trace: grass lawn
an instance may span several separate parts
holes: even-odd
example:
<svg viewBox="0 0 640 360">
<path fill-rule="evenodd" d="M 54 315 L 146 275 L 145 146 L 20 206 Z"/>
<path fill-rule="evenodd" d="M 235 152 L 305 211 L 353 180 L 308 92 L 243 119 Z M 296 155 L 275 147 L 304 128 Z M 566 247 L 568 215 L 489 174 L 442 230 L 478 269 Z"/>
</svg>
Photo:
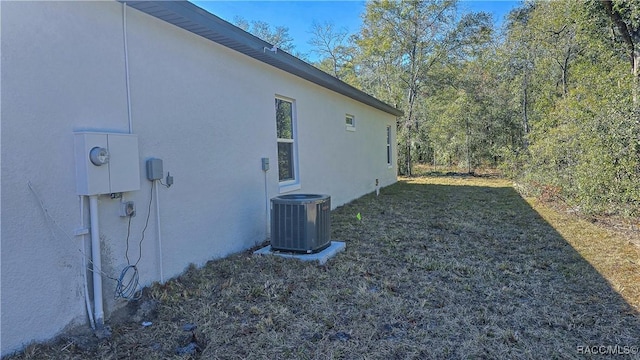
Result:
<svg viewBox="0 0 640 360">
<path fill-rule="evenodd" d="M 134 359 L 196 358 L 253 359 L 398 359 L 497 358 L 536 359 L 585 358 L 578 348 L 620 345 L 619 351 L 637 351 L 640 341 L 640 252 L 627 239 L 587 222 L 556 212 L 518 194 L 507 180 L 471 177 L 422 177 L 406 179 L 382 190 L 380 196 L 367 195 L 332 212 L 333 239 L 347 242 L 347 248 L 323 266 L 272 256 L 254 256 L 247 252 L 207 263 L 202 269 L 191 268 L 177 279 L 146 289 L 144 299 L 130 307 L 131 320 L 112 324 L 113 336 L 92 347 L 82 347 L 69 337 L 49 345 L 31 345 L 15 359 L 77 358 Z M 142 327 L 140 321 L 152 321 L 152 326 Z M 182 349 L 187 355 L 176 355 L 176 349 Z M 191 324 L 198 326 L 195 330 L 185 331 Z"/>
</svg>

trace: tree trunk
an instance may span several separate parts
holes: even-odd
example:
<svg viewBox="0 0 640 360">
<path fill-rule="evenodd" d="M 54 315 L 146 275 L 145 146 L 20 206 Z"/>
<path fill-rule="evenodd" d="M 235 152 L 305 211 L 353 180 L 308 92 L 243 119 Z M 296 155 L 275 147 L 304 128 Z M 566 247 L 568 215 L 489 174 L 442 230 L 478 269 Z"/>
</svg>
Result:
<svg viewBox="0 0 640 360">
<path fill-rule="evenodd" d="M 634 78 L 633 97 L 633 102 L 635 105 L 639 105 L 640 87 L 640 33 L 638 39 L 635 44 L 636 45 L 633 52 L 633 74 Z"/>
<path fill-rule="evenodd" d="M 522 143 L 525 150 L 528 148 L 528 143 L 527 136 L 529 132 L 528 115 L 528 82 L 526 70 L 525 71 L 523 81 L 523 99 L 522 103 L 523 115 L 523 130 Z"/>
<path fill-rule="evenodd" d="M 413 176 L 412 175 L 412 171 L 411 166 L 412 168 L 411 159 L 411 125 L 409 122 L 407 129 L 406 150 L 406 175 L 409 177 Z"/>
<path fill-rule="evenodd" d="M 623 41 L 628 46 L 633 78 L 632 90 L 633 92 L 633 103 L 637 105 L 639 100 L 640 74 L 640 28 L 638 24 L 634 24 L 630 21 L 626 23 L 622 15 L 614 8 L 611 0 L 601 0 L 606 12 L 611 19 L 614 25 L 618 30 Z"/>
<path fill-rule="evenodd" d="M 568 94 L 568 70 L 570 54 L 569 54 L 564 58 L 564 63 L 562 67 L 562 76 L 563 94 L 563 98 L 566 98 Z"/>
<path fill-rule="evenodd" d="M 468 115 L 465 117 L 466 121 L 466 150 L 467 170 L 467 174 L 471 174 L 470 150 L 470 128 Z"/>
</svg>

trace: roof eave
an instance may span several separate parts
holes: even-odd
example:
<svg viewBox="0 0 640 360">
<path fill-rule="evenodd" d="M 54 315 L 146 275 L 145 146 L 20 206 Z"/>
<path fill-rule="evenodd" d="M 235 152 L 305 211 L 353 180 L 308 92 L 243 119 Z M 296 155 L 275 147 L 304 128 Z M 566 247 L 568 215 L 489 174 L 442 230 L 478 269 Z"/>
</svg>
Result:
<svg viewBox="0 0 640 360">
<path fill-rule="evenodd" d="M 402 111 L 342 81 L 279 49 L 275 52 L 269 51 L 272 45 L 261 39 L 252 35 L 203 9 L 187 1 L 118 1 L 140 11 L 186 30 L 260 61 L 309 81 L 323 87 L 398 117 L 403 115 Z"/>
</svg>

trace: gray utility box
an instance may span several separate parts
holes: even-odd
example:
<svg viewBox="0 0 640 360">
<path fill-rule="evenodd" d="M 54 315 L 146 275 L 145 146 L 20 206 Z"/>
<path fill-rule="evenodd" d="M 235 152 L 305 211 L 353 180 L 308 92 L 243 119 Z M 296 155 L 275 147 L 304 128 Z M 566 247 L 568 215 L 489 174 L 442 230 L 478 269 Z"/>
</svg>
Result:
<svg viewBox="0 0 640 360">
<path fill-rule="evenodd" d="M 302 253 L 313 253 L 321 251 L 331 244 L 330 238 L 331 234 L 330 214 L 331 204 L 330 196 L 313 194 L 294 194 L 279 196 L 271 199 L 271 246 L 272 250 Z"/>
</svg>

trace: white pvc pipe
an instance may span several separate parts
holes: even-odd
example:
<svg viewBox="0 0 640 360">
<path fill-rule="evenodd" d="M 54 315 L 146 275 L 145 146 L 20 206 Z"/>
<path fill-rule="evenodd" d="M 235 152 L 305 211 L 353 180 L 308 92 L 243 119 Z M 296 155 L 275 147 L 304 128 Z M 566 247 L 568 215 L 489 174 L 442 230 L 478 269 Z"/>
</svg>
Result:
<svg viewBox="0 0 640 360">
<path fill-rule="evenodd" d="M 87 267 L 86 248 L 86 239 L 85 235 L 82 235 L 82 250 L 81 254 L 82 258 L 82 266 L 83 284 L 85 299 L 85 304 L 88 317 L 90 322 L 91 328 L 95 330 L 95 324 L 92 312 L 88 287 Z M 85 229 L 84 211 L 85 205 L 84 196 L 79 196 L 80 206 L 80 229 Z"/>
<path fill-rule="evenodd" d="M 100 241 L 99 232 L 98 209 L 98 195 L 91 195 L 89 198 L 90 222 L 92 262 L 94 309 L 94 318 L 97 329 L 102 329 L 104 325 L 104 317 L 102 293 L 101 262 Z"/>
<path fill-rule="evenodd" d="M 159 264 L 160 276 L 161 284 L 164 284 L 163 266 L 162 243 L 161 233 L 160 212 L 159 194 L 158 189 L 159 185 L 155 182 L 155 187 L 156 209 L 156 214 L 157 234 L 158 238 L 159 256 Z M 156 181 L 158 180 L 154 180 L 154 182 Z"/>
<path fill-rule="evenodd" d="M 269 219 L 270 215 L 270 204 L 269 202 L 268 189 L 267 172 L 268 171 L 264 170 L 264 182 L 265 204 L 265 239 L 270 238 L 270 223 Z"/>
<path fill-rule="evenodd" d="M 127 6 L 126 2 L 122 4 L 123 12 L 123 35 L 124 51 L 125 73 L 126 93 L 127 105 L 127 109 L 129 133 L 132 134 L 133 132 L 133 126 L 131 110 L 130 80 L 129 69 L 128 45 L 127 38 L 127 26 L 126 10 Z"/>
</svg>

